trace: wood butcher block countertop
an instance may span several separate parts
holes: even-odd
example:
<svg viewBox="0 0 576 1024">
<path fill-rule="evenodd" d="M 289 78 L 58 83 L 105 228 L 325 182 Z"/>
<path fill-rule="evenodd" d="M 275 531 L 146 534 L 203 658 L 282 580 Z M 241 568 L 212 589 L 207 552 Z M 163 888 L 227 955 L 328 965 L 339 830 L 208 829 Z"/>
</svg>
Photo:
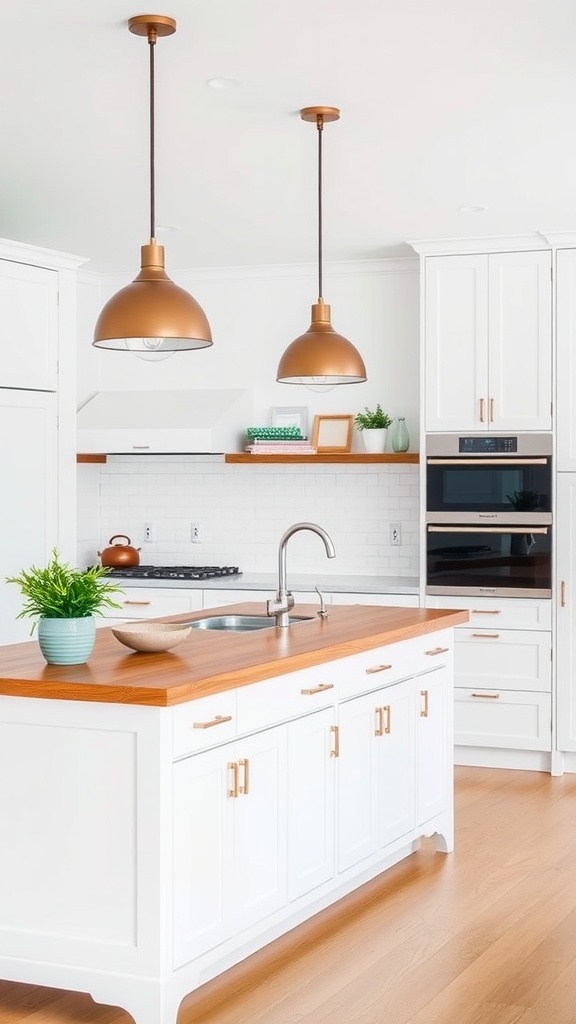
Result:
<svg viewBox="0 0 576 1024">
<path fill-rule="evenodd" d="M 468 611 L 364 606 L 329 606 L 327 620 L 317 617 L 318 604 L 296 606 L 292 614 L 312 615 L 313 619 L 284 629 L 274 628 L 247 633 L 195 630 L 172 651 L 163 653 L 136 653 L 121 645 L 108 627 L 98 628 L 94 649 L 86 664 L 75 666 L 47 665 L 35 639 L 24 643 L 0 647 L 0 695 L 155 706 L 169 706 L 305 668 L 460 624 L 468 620 Z M 263 614 L 263 604 L 251 602 L 168 617 L 157 621 L 188 621 L 208 616 L 234 613 Z"/>
</svg>

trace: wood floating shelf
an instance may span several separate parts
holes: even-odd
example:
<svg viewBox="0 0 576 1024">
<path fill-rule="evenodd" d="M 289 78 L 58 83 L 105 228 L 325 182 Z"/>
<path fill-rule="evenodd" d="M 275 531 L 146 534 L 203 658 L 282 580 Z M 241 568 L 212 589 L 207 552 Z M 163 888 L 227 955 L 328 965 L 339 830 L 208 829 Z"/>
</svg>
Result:
<svg viewBox="0 0 576 1024">
<path fill-rule="evenodd" d="M 271 463 L 304 463 L 308 464 L 327 463 L 369 464 L 374 463 L 406 463 L 419 464 L 419 456 L 418 452 L 405 452 L 403 453 L 322 453 L 302 455 L 294 454 L 285 454 L 253 455 L 249 453 L 230 453 L 225 455 L 225 462 L 257 465 Z"/>
<path fill-rule="evenodd" d="M 415 452 L 374 454 L 370 453 L 324 453 L 301 455 L 296 454 L 254 455 L 242 451 L 242 453 L 226 453 L 223 460 L 228 464 L 317 464 L 322 463 L 359 464 L 392 464 L 397 463 L 419 464 L 419 454 Z M 76 457 L 77 463 L 103 464 L 107 462 L 107 455 L 94 453 L 78 453 Z"/>
</svg>

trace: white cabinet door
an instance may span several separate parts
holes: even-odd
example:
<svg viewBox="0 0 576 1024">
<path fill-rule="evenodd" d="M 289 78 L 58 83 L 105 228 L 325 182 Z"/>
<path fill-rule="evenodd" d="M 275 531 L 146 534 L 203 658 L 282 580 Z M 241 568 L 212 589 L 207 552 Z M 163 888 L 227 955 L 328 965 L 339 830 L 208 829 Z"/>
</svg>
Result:
<svg viewBox="0 0 576 1024">
<path fill-rule="evenodd" d="M 288 896 L 291 901 L 296 899 L 332 878 L 334 874 L 334 818 L 336 749 L 333 744 L 335 717 L 334 708 L 328 708 L 290 723 L 288 730 Z"/>
<path fill-rule="evenodd" d="M 448 738 L 451 732 L 452 708 L 451 670 L 445 663 L 433 671 L 419 676 L 416 681 L 418 706 L 417 723 L 416 761 L 417 765 L 417 824 L 422 825 L 436 815 L 442 813 L 450 804 L 452 761 L 449 751 Z"/>
<path fill-rule="evenodd" d="M 173 834 L 174 840 L 174 968 L 179 967 L 279 909 L 287 901 L 286 864 L 286 833 L 287 727 L 283 725 L 185 759 L 174 764 Z"/>
<path fill-rule="evenodd" d="M 2 387 L 49 391 L 57 391 L 58 369 L 58 295 L 59 279 L 57 271 L 0 259 L 0 316 L 5 340 L 0 357 L 0 379 Z"/>
<path fill-rule="evenodd" d="M 557 718 L 557 746 L 562 751 L 576 751 L 576 474 L 560 473 L 557 478 L 557 510 L 556 515 L 557 563 L 556 574 L 558 590 L 557 611 L 556 662 Z"/>
<path fill-rule="evenodd" d="M 559 471 L 576 471 L 576 346 L 574 342 L 576 335 L 576 250 L 558 250 L 556 257 L 556 337 L 557 341 L 556 426 L 556 466 Z"/>
<path fill-rule="evenodd" d="M 28 641 L 33 620 L 28 618 L 16 620 L 24 602 L 18 586 L 4 583 L 4 577 L 18 574 L 32 565 L 45 566 L 53 547 L 58 544 L 58 521 L 57 396 L 52 393 L 5 389 L 0 386 L 0 470 L 3 498 L 0 504 L 0 534 L 2 541 L 0 592 L 0 644 Z"/>
<path fill-rule="evenodd" d="M 415 713 L 414 680 L 410 679 L 348 701 L 340 706 L 340 721 L 338 775 L 338 871 L 345 871 L 412 830 L 415 823 Z"/>
<path fill-rule="evenodd" d="M 550 430 L 552 426 L 552 309 L 551 254 L 548 250 L 529 252 L 427 257 L 425 261 L 425 315 L 424 342 L 426 425 L 428 431 Z"/>
<path fill-rule="evenodd" d="M 545 631 L 511 630 L 484 627 L 472 629 L 467 628 L 459 629 L 455 635 L 455 677 L 458 686 L 476 689 L 534 691 L 551 692 L 551 634 Z"/>
<path fill-rule="evenodd" d="M 489 273 L 488 294 L 489 378 L 487 429 L 509 431 L 550 430 L 552 426 L 552 306 L 551 252 L 492 253 L 488 258 Z"/>
</svg>

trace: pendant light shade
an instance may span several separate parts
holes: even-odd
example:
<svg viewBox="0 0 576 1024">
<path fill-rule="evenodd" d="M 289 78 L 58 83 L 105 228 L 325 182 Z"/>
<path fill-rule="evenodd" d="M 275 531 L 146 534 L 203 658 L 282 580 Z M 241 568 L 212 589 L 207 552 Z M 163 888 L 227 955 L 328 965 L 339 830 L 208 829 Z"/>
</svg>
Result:
<svg viewBox="0 0 576 1024">
<path fill-rule="evenodd" d="M 317 124 L 318 135 L 318 300 L 312 307 L 311 324 L 307 331 L 295 339 L 285 351 L 278 366 L 277 381 L 281 383 L 330 388 L 336 385 L 365 382 L 367 378 L 365 365 L 358 351 L 352 343 L 333 329 L 330 317 L 330 306 L 324 302 L 322 284 L 322 133 L 324 123 L 339 119 L 340 111 L 335 107 L 318 106 L 301 109 L 301 119 Z"/>
<path fill-rule="evenodd" d="M 164 247 L 156 242 L 155 236 L 154 69 L 154 49 L 157 37 L 173 34 L 176 30 L 176 20 L 162 15 L 140 15 L 129 19 L 129 30 L 135 34 L 147 37 L 150 51 L 150 242 L 141 247 L 141 270 L 133 282 L 116 293 L 103 307 L 95 327 L 93 344 L 100 348 L 161 355 L 173 352 L 203 348 L 212 345 L 210 326 L 202 308 L 189 293 L 171 281 L 165 270 Z"/>
</svg>

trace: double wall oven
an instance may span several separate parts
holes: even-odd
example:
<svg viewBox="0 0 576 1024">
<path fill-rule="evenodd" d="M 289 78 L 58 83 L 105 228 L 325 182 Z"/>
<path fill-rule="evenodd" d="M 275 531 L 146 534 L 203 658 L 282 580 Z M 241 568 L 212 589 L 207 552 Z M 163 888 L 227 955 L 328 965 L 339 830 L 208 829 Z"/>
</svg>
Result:
<svg viewBox="0 0 576 1024">
<path fill-rule="evenodd" d="M 426 590 L 427 594 L 518 597 L 550 597 L 552 581 L 552 435 L 528 434 L 503 436 L 438 434 L 428 436 L 426 443 Z"/>
</svg>

